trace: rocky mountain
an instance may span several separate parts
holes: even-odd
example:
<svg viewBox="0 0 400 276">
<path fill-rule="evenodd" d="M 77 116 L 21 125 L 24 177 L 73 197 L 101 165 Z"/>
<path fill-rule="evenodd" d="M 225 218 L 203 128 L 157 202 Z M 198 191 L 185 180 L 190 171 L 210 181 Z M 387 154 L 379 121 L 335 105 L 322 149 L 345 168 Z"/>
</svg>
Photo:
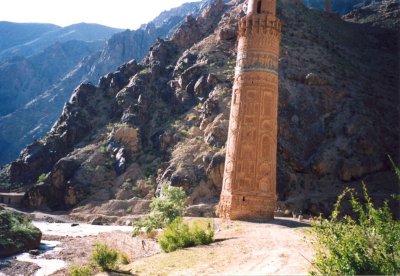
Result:
<svg viewBox="0 0 400 276">
<path fill-rule="evenodd" d="M 246 1 L 234 0 L 228 3 L 216 0 L 197 17 L 188 17 L 168 41 L 159 39 L 151 48 L 142 62 L 131 61 L 101 78 L 98 84 L 84 83 L 77 87 L 58 120 L 47 135 L 24 149 L 19 158 L 1 171 L 0 182 L 6 185 L 27 190 L 24 205 L 33 208 L 47 206 L 53 209 L 71 209 L 72 216 L 95 223 L 119 221 L 122 216 L 136 216 L 146 211 L 150 200 L 166 182 L 183 187 L 189 196 L 187 214 L 192 215 L 212 214 L 213 207 L 218 201 L 222 184 L 231 92 L 236 55 L 235 45 L 238 19 L 246 12 Z M 283 23 L 280 61 L 278 163 L 278 204 L 281 211 L 288 214 L 299 211 L 310 214 L 326 213 L 332 209 L 337 195 L 347 186 L 358 187 L 364 179 L 374 200 L 381 202 L 399 189 L 387 155 L 399 162 L 399 44 L 397 31 L 346 22 L 339 17 L 329 16 L 318 10 L 306 8 L 300 1 L 280 0 L 278 4 L 278 15 Z"/>
<path fill-rule="evenodd" d="M 173 8 L 167 11 L 162 12 L 162 13 L 150 22 L 157 28 L 162 28 L 166 22 L 182 17 L 182 15 L 190 15 L 195 17 L 214 0 L 204 0 L 197 4 L 193 2 L 185 3 L 177 8 Z M 167 30 L 167 34 L 165 37 L 169 38 L 176 30 L 182 22 L 181 20 L 178 20 L 176 25 L 172 27 Z M 144 24 L 139 28 L 143 29 L 147 29 L 147 24 Z M 224 0 L 224 2 L 229 2 L 228 0 Z"/>
<path fill-rule="evenodd" d="M 83 81 L 87 81 L 96 83 L 99 77 L 113 70 L 122 64 L 132 59 L 141 60 L 145 55 L 150 47 L 158 37 L 165 37 L 175 30 L 188 14 L 197 14 L 204 9 L 209 0 L 205 0 L 201 2 L 189 3 L 177 8 L 164 12 L 153 21 L 134 31 L 127 30 L 114 35 L 100 48 L 95 48 L 90 52 L 83 52 L 69 61 L 64 54 L 54 58 L 52 63 L 40 58 L 52 52 L 46 49 L 42 54 L 31 57 L 35 60 L 44 60 L 43 65 L 48 65 L 47 70 L 51 72 L 50 76 L 39 70 L 32 69 L 32 74 L 28 63 L 22 57 L 13 62 L 5 63 L 4 68 L 0 73 L 4 78 L 4 85 L 0 85 L 0 99 L 3 104 L 0 115 L 0 165 L 4 165 L 17 157 L 22 148 L 47 133 L 59 116 L 65 103 L 70 99 L 72 89 Z M 77 51 L 77 46 L 70 51 Z M 65 70 L 60 70 L 56 67 L 61 67 Z M 15 74 L 19 77 L 14 78 Z M 48 81 L 50 77 L 52 81 Z"/>
<path fill-rule="evenodd" d="M 97 24 L 80 23 L 64 27 L 48 24 L 15 23 L 11 22 L 0 22 L 0 35 L 1 41 L 0 48 L 0 62 L 4 62 L 16 56 L 23 57 L 28 57 L 39 53 L 56 42 L 60 43 L 72 40 L 77 40 L 87 42 L 95 42 L 104 41 L 114 34 L 121 31 L 120 29 L 113 28 Z"/>
<path fill-rule="evenodd" d="M 348 13 L 355 9 L 358 9 L 362 7 L 367 6 L 373 3 L 380 2 L 383 0 L 331 0 L 331 8 L 332 12 L 335 12 L 340 14 L 343 15 Z M 304 4 L 308 7 L 319 9 L 321 10 L 325 10 L 325 0 L 304 0 Z"/>
<path fill-rule="evenodd" d="M 396 30 L 400 30 L 400 22 L 398 19 L 400 16 L 400 0 L 384 0 L 384 1 L 373 3 L 367 6 L 356 9 L 349 13 L 344 16 L 344 19 L 349 22 L 364 24 L 369 24 L 374 26 Z"/>
<path fill-rule="evenodd" d="M 0 63 L 0 116 L 5 116 L 24 106 L 42 92 L 57 82 L 60 78 L 64 77 L 65 73 L 71 70 L 85 57 L 102 48 L 103 42 L 88 42 L 71 40 L 63 43 L 56 43 L 50 46 L 38 54 L 27 58 L 23 57 L 16 57 L 6 62 Z"/>
</svg>

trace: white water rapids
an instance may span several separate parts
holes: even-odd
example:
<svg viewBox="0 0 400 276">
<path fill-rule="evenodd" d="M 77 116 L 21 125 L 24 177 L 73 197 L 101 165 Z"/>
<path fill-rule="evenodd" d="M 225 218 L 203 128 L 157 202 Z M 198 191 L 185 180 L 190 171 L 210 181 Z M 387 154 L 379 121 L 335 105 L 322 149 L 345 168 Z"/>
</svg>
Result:
<svg viewBox="0 0 400 276">
<path fill-rule="evenodd" d="M 79 224 L 72 226 L 72 223 L 51 223 L 39 221 L 33 221 L 33 224 L 41 230 L 44 235 L 79 237 L 89 236 L 107 232 L 111 232 L 117 230 L 127 232 L 133 231 L 131 226 L 111 226 L 101 225 Z M 41 268 L 33 275 L 38 276 L 44 276 L 49 275 L 69 265 L 65 261 L 58 259 L 47 259 L 46 257 L 51 254 L 62 250 L 62 244 L 57 241 L 42 240 L 39 250 L 40 250 L 41 254 L 37 256 L 34 256 L 28 253 L 23 253 L 16 256 L 16 261 L 35 263 Z"/>
</svg>

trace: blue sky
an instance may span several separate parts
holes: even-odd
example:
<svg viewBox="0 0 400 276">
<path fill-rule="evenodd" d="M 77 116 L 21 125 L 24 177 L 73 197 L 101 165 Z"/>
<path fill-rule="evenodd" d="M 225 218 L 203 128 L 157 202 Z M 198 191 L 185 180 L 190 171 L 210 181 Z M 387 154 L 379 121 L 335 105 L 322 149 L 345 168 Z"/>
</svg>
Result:
<svg viewBox="0 0 400 276">
<path fill-rule="evenodd" d="M 0 15 L 0 21 L 25 22 L 52 23 L 57 25 L 64 26 L 82 22 L 91 23 L 96 23 L 118 28 L 127 29 L 137 29 L 142 23 L 146 23 L 151 20 L 164 10 L 167 10 L 187 2 L 196 2 L 200 0 L 146 0 L 142 1 L 136 0 L 9 0 L 1 2 Z"/>
</svg>

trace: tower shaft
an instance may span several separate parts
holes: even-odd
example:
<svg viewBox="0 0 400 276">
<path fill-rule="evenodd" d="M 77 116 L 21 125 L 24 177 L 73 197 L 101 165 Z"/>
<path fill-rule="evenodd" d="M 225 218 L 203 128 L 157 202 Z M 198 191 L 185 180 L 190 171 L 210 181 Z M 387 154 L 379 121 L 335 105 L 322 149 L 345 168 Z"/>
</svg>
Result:
<svg viewBox="0 0 400 276">
<path fill-rule="evenodd" d="M 231 219 L 269 219 L 273 217 L 276 201 L 276 168 L 277 134 L 278 82 L 278 67 L 281 26 L 279 19 L 275 15 L 276 4 L 275 0 L 249 0 L 247 15 L 239 20 L 238 50 L 231 106 L 228 138 L 226 150 L 226 158 L 222 192 L 217 212 L 220 217 Z"/>
</svg>

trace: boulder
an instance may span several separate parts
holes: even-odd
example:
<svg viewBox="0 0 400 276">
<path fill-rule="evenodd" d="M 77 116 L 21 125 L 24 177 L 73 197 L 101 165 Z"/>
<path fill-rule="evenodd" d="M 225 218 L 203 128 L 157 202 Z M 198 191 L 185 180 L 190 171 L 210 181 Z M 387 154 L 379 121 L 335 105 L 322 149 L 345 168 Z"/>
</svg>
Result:
<svg viewBox="0 0 400 276">
<path fill-rule="evenodd" d="M 199 204 L 197 205 L 192 205 L 185 209 L 184 214 L 185 216 L 192 217 L 207 217 L 211 218 L 216 217 L 215 210 L 215 204 Z"/>
<path fill-rule="evenodd" d="M 228 120 L 224 118 L 224 114 L 219 114 L 214 120 L 205 130 L 205 139 L 206 143 L 212 146 L 219 147 L 221 147 L 226 144 L 229 122 Z"/>
<path fill-rule="evenodd" d="M 219 41 L 230 40 L 235 39 L 237 35 L 237 30 L 234 28 L 230 26 L 229 26 L 222 28 L 218 30 L 217 34 L 217 38 Z"/>
<path fill-rule="evenodd" d="M 113 139 L 126 145 L 130 153 L 135 153 L 138 149 L 138 141 L 139 137 L 138 136 L 138 130 L 135 128 L 130 127 L 126 126 L 122 126 L 115 129 L 115 130 L 112 134 L 111 140 L 112 139 Z"/>
</svg>

